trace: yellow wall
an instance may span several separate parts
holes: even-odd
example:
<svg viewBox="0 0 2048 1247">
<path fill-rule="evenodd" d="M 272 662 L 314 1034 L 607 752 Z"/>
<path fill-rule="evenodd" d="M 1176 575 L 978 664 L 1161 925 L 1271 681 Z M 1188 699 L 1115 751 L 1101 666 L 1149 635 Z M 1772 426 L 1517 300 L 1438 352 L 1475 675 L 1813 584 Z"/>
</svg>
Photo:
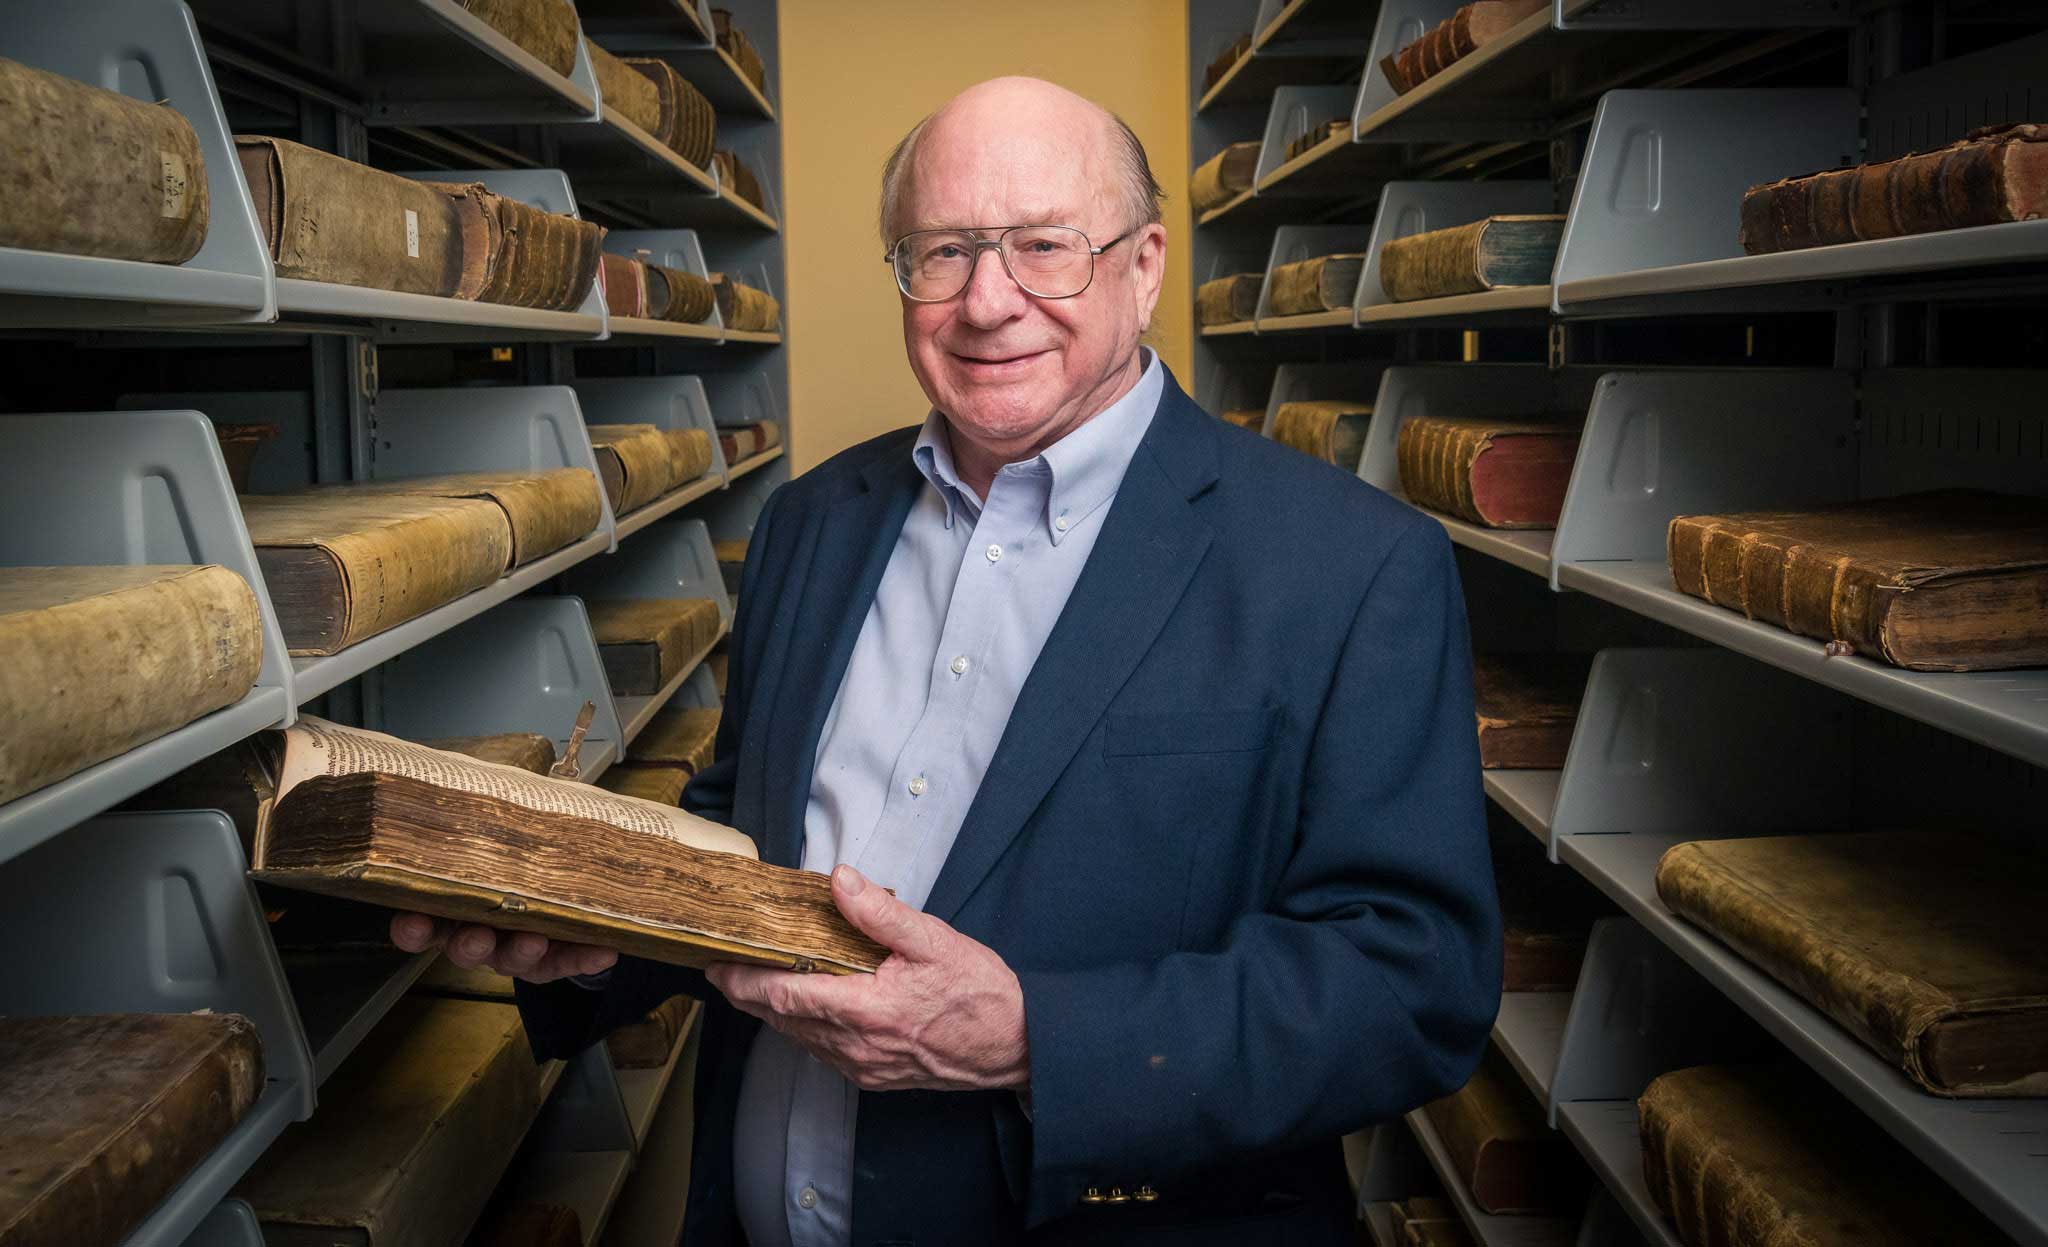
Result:
<svg viewBox="0 0 2048 1247">
<path fill-rule="evenodd" d="M 1183 194 L 1188 181 L 1185 0 L 781 0 L 780 77 L 793 426 L 792 467 L 799 472 L 870 436 L 921 420 L 929 408 L 904 358 L 897 293 L 884 264 L 875 222 L 880 168 L 890 149 L 914 123 L 967 85 L 1004 74 L 1029 74 L 1060 83 L 1121 114 L 1145 143 L 1156 175 L 1168 192 L 1169 265 L 1151 342 L 1186 385 L 1190 383 L 1186 308 L 1191 302 L 1186 244 L 1191 227 Z"/>
</svg>

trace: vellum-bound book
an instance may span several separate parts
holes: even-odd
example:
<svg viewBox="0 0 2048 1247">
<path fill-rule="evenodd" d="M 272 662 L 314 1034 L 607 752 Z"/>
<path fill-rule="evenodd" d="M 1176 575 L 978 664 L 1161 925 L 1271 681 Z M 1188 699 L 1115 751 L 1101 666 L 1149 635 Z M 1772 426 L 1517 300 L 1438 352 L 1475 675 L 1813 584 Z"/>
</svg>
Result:
<svg viewBox="0 0 2048 1247">
<path fill-rule="evenodd" d="M 607 1036 L 607 1046 L 615 1069 L 657 1068 L 666 1064 L 687 1034 L 699 1007 L 698 1001 L 678 994 L 649 1012 L 641 1021 L 621 1027 Z"/>
<path fill-rule="evenodd" d="M 586 607 L 612 694 L 623 696 L 647 696 L 658 692 L 683 669 L 686 663 L 703 654 L 717 638 L 722 625 L 718 604 L 709 598 L 663 599 L 588 599 Z"/>
<path fill-rule="evenodd" d="M 654 500 L 674 486 L 675 456 L 662 430 L 651 424 L 595 424 L 587 426 L 603 486 L 616 514 L 626 514 Z"/>
<path fill-rule="evenodd" d="M 682 795 L 692 777 L 688 769 L 677 765 L 616 763 L 606 769 L 595 782 L 606 791 L 666 806 L 679 806 Z"/>
<path fill-rule="evenodd" d="M 663 429 L 663 435 L 669 446 L 672 462 L 672 480 L 678 486 L 695 481 L 707 474 L 713 465 L 710 433 L 701 427 Z"/>
<path fill-rule="evenodd" d="M 748 836 L 677 809 L 612 794 L 590 785 L 543 777 L 305 716 L 275 737 L 278 797 L 258 816 L 251 876 L 261 882 L 599 946 L 680 965 L 733 961 L 838 973 L 871 971 L 887 953 L 850 926 L 832 903 L 828 876 L 760 863 Z"/>
<path fill-rule="evenodd" d="M 732 426 L 720 426 L 720 444 L 728 465 L 733 465 L 780 446 L 782 441 L 781 429 L 777 421 L 766 420 L 748 424 Z"/>
<path fill-rule="evenodd" d="M 1209 280 L 1198 287 L 1196 295 L 1196 312 L 1198 324 L 1206 326 L 1245 322 L 1255 318 L 1263 277 L 1261 273 L 1241 273 Z"/>
<path fill-rule="evenodd" d="M 1223 204 L 1253 185 L 1262 143 L 1254 139 L 1230 144 L 1197 168 L 1191 178 L 1190 201 L 1196 213 L 1206 212 Z"/>
<path fill-rule="evenodd" d="M 440 189 L 294 142 L 262 136 L 238 135 L 235 139 L 238 162 L 252 196 L 260 228 L 278 277 L 473 300 L 482 290 L 482 256 L 469 266 L 462 219 L 454 203 Z"/>
<path fill-rule="evenodd" d="M 535 774 L 546 774 L 557 760 L 554 742 L 546 736 L 528 732 L 513 732 L 483 736 L 453 737 L 423 742 L 432 748 L 458 753 L 484 761 L 509 766 Z"/>
<path fill-rule="evenodd" d="M 453 206 L 462 234 L 464 268 L 463 295 L 479 301 L 541 310 L 576 311 L 596 282 L 605 228 L 565 214 L 557 213 L 493 192 L 482 184 L 421 183 L 441 192 Z"/>
<path fill-rule="evenodd" d="M 772 332 L 781 328 L 779 301 L 766 292 L 734 280 L 722 273 L 712 273 L 711 283 L 720 317 L 727 329 L 746 332 Z"/>
<path fill-rule="evenodd" d="M 568 0 L 463 0 L 462 7 L 565 78 L 573 72 L 579 28 L 576 12 Z"/>
<path fill-rule="evenodd" d="M 1266 413 L 1263 408 L 1230 409 L 1220 414 L 1219 418 L 1238 427 L 1254 433 L 1261 433 Z"/>
<path fill-rule="evenodd" d="M 1301 400 L 1282 404 L 1275 413 L 1273 439 L 1344 470 L 1355 472 L 1361 460 L 1372 409 L 1371 404 L 1341 400 Z"/>
<path fill-rule="evenodd" d="M 700 323 L 709 319 L 716 304 L 712 285 L 706 278 L 684 270 L 649 262 L 644 268 L 647 291 L 647 314 L 654 318 L 679 323 Z"/>
<path fill-rule="evenodd" d="M 625 118 L 657 140 L 667 143 L 663 133 L 664 115 L 660 91 L 651 79 L 586 37 L 585 41 L 600 95 L 603 113 Z"/>
<path fill-rule="evenodd" d="M 1328 255 L 1276 266 L 1271 270 L 1266 282 L 1269 313 L 1274 317 L 1352 308 L 1365 258 L 1362 252 Z"/>
<path fill-rule="evenodd" d="M 1564 215 L 1496 215 L 1468 224 L 1399 238 L 1386 243 L 1381 250 L 1379 277 L 1387 299 L 1397 302 L 1482 292 L 1505 287 L 1538 286 L 1549 284 L 1565 222 Z"/>
<path fill-rule="evenodd" d="M 716 737 L 722 714 L 722 706 L 686 707 L 670 705 L 655 714 L 627 749 L 628 761 L 682 766 L 693 774 L 709 766 L 713 760 Z"/>
<path fill-rule="evenodd" d="M 488 500 L 497 504 L 504 514 L 512 535 L 511 566 L 520 566 L 565 547 L 596 530 L 602 516 L 598 482 L 588 469 L 576 467 L 527 472 L 471 472 L 400 478 L 317 487 L 313 490 L 362 497 L 388 495 Z"/>
<path fill-rule="evenodd" d="M 709 170 L 713 156 L 716 126 L 714 109 L 707 99 L 668 62 L 655 58 L 628 58 L 621 62 L 652 84 L 655 89 L 658 103 L 657 124 L 646 129 L 690 164 Z"/>
</svg>

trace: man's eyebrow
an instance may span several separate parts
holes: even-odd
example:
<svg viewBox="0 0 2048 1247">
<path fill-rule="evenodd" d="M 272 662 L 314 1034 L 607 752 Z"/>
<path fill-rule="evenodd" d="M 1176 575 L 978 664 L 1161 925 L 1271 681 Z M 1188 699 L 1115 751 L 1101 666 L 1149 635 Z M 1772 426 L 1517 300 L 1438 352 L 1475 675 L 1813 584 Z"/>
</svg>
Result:
<svg viewBox="0 0 2048 1247">
<path fill-rule="evenodd" d="M 1032 208 L 1016 215 L 1015 219 L 1001 222 L 979 222 L 965 223 L 924 218 L 914 221 L 906 232 L 930 230 L 992 229 L 1018 225 L 1067 225 L 1073 218 L 1073 214 L 1053 209 Z"/>
</svg>

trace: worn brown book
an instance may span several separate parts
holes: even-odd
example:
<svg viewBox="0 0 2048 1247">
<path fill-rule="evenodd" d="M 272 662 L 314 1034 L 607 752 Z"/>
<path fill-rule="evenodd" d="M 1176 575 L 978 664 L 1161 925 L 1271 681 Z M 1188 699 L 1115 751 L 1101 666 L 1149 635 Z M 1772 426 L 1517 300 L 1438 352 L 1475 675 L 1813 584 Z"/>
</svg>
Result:
<svg viewBox="0 0 2048 1247">
<path fill-rule="evenodd" d="M 200 1013 L 0 1017 L 0 1190 L 0 1245 L 7 1247 L 115 1247 L 224 1140 L 255 1103 L 264 1086 L 263 1058 L 255 1025 L 241 1015 Z"/>
<path fill-rule="evenodd" d="M 760 421 L 751 424 L 720 426 L 719 434 L 722 451 L 729 466 L 765 453 L 781 445 L 781 430 L 777 421 Z"/>
<path fill-rule="evenodd" d="M 1203 82 L 1204 93 L 1212 89 L 1251 51 L 1253 36 L 1248 32 L 1231 41 L 1205 68 Z"/>
<path fill-rule="evenodd" d="M 525 1199 L 510 1189 L 503 1191 L 483 1213 L 467 1239 L 467 1247 L 586 1247 L 580 1214 L 569 1205 Z"/>
<path fill-rule="evenodd" d="M 496 504 L 504 514 L 512 536 L 511 566 L 520 566 L 565 547 L 595 531 L 602 519 L 598 480 L 586 469 L 578 467 L 524 472 L 465 472 L 312 487 L 307 493 L 362 497 L 382 495 L 486 500 Z"/>
<path fill-rule="evenodd" d="M 279 758 L 277 801 L 259 818 L 251 876 L 260 882 L 598 945 L 670 963 L 700 965 L 721 960 L 842 973 L 873 970 L 886 952 L 848 925 L 832 903 L 828 876 L 760 863 L 748 836 L 681 811 L 612 794 L 590 785 L 536 776 L 305 716 L 271 739 Z"/>
<path fill-rule="evenodd" d="M 516 987 L 513 979 L 484 967 L 461 967 L 443 956 L 432 960 L 416 982 L 414 994 L 510 1003 L 516 1000 Z"/>
<path fill-rule="evenodd" d="M 1657 894 L 1673 911 L 1704 928 L 1834 1020 L 1930 1092 L 1952 1096 L 2048 1096 L 2048 936 L 2038 918 L 2048 874 L 2038 856 L 2003 849 L 1984 836 L 1953 832 L 1886 831 L 1686 842 L 1667 851 L 1657 870 Z"/>
<path fill-rule="evenodd" d="M 649 314 L 656 318 L 679 323 L 699 323 L 709 320 L 716 303 L 711 283 L 697 274 L 666 266 L 649 264 L 647 268 L 649 291 Z"/>
<path fill-rule="evenodd" d="M 1942 490 L 1803 510 L 1675 517 L 1667 532 L 1669 565 L 1677 589 L 1778 627 L 1905 668 L 1930 671 L 1986 670 L 2048 665 L 2048 499 L 1963 490 Z"/>
<path fill-rule="evenodd" d="M 595 780 L 598 786 L 610 792 L 665 806 L 679 806 L 683 792 L 692 777 L 688 769 L 680 766 L 661 764 L 643 764 L 626 761 L 612 764 Z"/>
<path fill-rule="evenodd" d="M 1809 174 L 1751 187 L 1742 200 L 1740 244 L 1749 255 L 2041 218 L 2048 210 L 2048 124 L 2014 124 L 1982 128 L 1945 147 L 1889 160 Z"/>
<path fill-rule="evenodd" d="M 1780 1065 L 1702 1066 L 1667 1073 L 1650 1082 L 1637 1104 L 1645 1180 L 1650 1194 L 1685 1243 L 1732 1247 L 1929 1247 L 1934 1244 L 2010 1247 L 2011 1240 L 1862 1113 L 1802 1066 Z"/>
<path fill-rule="evenodd" d="M 1547 1125 L 1543 1110 L 1498 1051 L 1489 1045 L 1470 1081 L 1456 1093 L 1425 1105 L 1423 1110 L 1449 1156 L 1457 1176 L 1481 1210 L 1491 1214 L 1559 1213 L 1577 1209 L 1585 1193 L 1584 1171 L 1571 1144 Z"/>
<path fill-rule="evenodd" d="M 1282 162 L 1291 162 L 1340 134 L 1349 136 L 1351 125 L 1349 117 L 1328 120 L 1307 130 L 1288 143 Z"/>
<path fill-rule="evenodd" d="M 474 286 L 477 301 L 542 310 L 569 311 L 578 310 L 597 279 L 605 228 L 498 194 L 480 184 L 422 183 L 441 192 L 454 205 L 462 233 L 465 268 L 464 291 Z"/>
<path fill-rule="evenodd" d="M 263 646 L 260 608 L 251 587 L 238 575 L 218 565 L 143 565 L 135 566 L 0 567 L 0 722 L 0 804 L 43 787 L 242 700 L 260 674 Z"/>
<path fill-rule="evenodd" d="M 666 146 L 663 128 L 665 118 L 660 91 L 650 78 L 586 37 L 585 41 L 600 95 L 602 113 L 608 118 L 623 118 Z"/>
<path fill-rule="evenodd" d="M 1396 94 L 1405 94 L 1540 12 L 1549 9 L 1549 0 L 1481 0 L 1461 6 L 1453 15 L 1378 63 Z"/>
<path fill-rule="evenodd" d="M 1551 862 L 1542 844 L 1503 811 L 1489 805 L 1487 820 L 1492 870 L 1503 922 L 1503 992 L 1569 992 L 1575 989 L 1594 922 L 1619 911 L 1578 871 Z"/>
<path fill-rule="evenodd" d="M 1229 409 L 1218 417 L 1229 423 L 1254 433 L 1262 432 L 1266 412 L 1263 408 Z"/>
<path fill-rule="evenodd" d="M 721 622 L 718 606 L 711 598 L 663 599 L 588 599 L 585 604 L 612 694 L 616 696 L 645 696 L 655 694 L 707 651 L 719 634 Z"/>
<path fill-rule="evenodd" d="M 1371 403 L 1342 400 L 1301 400 L 1282 404 L 1275 413 L 1272 435 L 1275 440 L 1347 471 L 1356 472 L 1362 457 L 1366 433 L 1372 414 Z"/>
<path fill-rule="evenodd" d="M 1255 319 L 1263 278 L 1262 273 L 1242 273 L 1206 281 L 1197 288 L 1196 301 L 1197 323 L 1205 326 L 1247 322 Z"/>
<path fill-rule="evenodd" d="M 766 202 L 759 180 L 737 153 L 727 150 L 719 150 L 714 153 L 714 164 L 717 168 L 722 191 L 765 210 Z"/>
<path fill-rule="evenodd" d="M 263 445 L 280 436 L 281 426 L 271 423 L 231 423 L 213 422 L 212 425 L 232 487 L 237 494 L 249 493 L 254 458 Z"/>
<path fill-rule="evenodd" d="M 1482 768 L 1562 770 L 1574 729 L 1576 715 L 1590 671 L 1590 654 L 1496 654 L 1474 656 L 1475 701 Z"/>
<path fill-rule="evenodd" d="M 463 7 L 558 74 L 566 77 L 572 74 L 575 65 L 579 26 L 575 10 L 569 0 L 462 0 Z"/>
<path fill-rule="evenodd" d="M 505 1004 L 414 995 L 401 999 L 325 1084 L 313 1117 L 290 1125 L 260 1157 L 233 1191 L 263 1221 L 266 1244 L 353 1244 L 362 1247 L 436 1247 L 461 1240 L 477 1217 L 540 1108 L 540 1073 L 516 1008 Z"/>
<path fill-rule="evenodd" d="M 677 483 L 674 479 L 675 457 L 661 429 L 651 424 L 593 424 L 587 426 L 602 483 L 616 515 L 628 513 L 659 497 Z"/>
<path fill-rule="evenodd" d="M 0 214 L 0 246 L 176 265 L 192 258 L 204 244 L 210 216 L 210 193 L 203 153 L 190 123 L 168 104 L 139 99 L 0 57 L 0 186 L 6 186 L 7 210 Z"/>
<path fill-rule="evenodd" d="M 627 755 L 630 761 L 680 766 L 691 774 L 701 771 L 713 761 L 715 741 L 722 712 L 722 707 L 686 707 L 670 705 L 658 712 L 628 746 Z"/>
<path fill-rule="evenodd" d="M 672 479 L 677 486 L 696 481 L 708 473 L 713 465 L 710 433 L 701 427 L 663 429 L 663 435 L 669 446 L 672 463 Z"/>
<path fill-rule="evenodd" d="M 1564 215 L 1495 215 L 1473 223 L 1406 236 L 1386 243 L 1381 250 L 1379 276 L 1387 299 L 1397 302 L 1480 292 L 1504 288 L 1549 284 L 1565 222 Z"/>
<path fill-rule="evenodd" d="M 1190 180 L 1190 204 L 1197 215 L 1220 206 L 1253 186 L 1262 144 L 1258 140 L 1233 142 L 1197 167 Z"/>
<path fill-rule="evenodd" d="M 1519 529 L 1556 527 L 1579 444 L 1580 431 L 1577 426 L 1482 418 L 1418 417 L 1404 422 L 1396 437 L 1396 461 L 1403 492 L 1412 503 L 1489 527 Z"/>
<path fill-rule="evenodd" d="M 463 218 L 455 203 L 437 187 L 388 173 L 294 142 L 261 136 L 235 136 L 240 169 L 252 195 L 260 229 L 278 277 L 473 300 L 484 287 L 481 263 L 470 269 Z"/>
<path fill-rule="evenodd" d="M 655 88 L 658 102 L 657 125 L 648 128 L 651 134 L 689 163 L 707 171 L 712 167 L 716 129 L 715 113 L 709 101 L 668 62 L 657 58 L 626 57 L 621 62 L 648 80 Z"/>
<path fill-rule="evenodd" d="M 745 538 L 717 540 L 713 542 L 713 552 L 729 595 L 734 595 L 739 592 L 748 550 L 749 541 Z"/>
<path fill-rule="evenodd" d="M 460 754 L 496 764 L 509 766 L 535 774 L 546 774 L 556 761 L 554 741 L 538 733 L 512 732 L 484 736 L 452 737 L 422 742 L 431 748 Z"/>
<path fill-rule="evenodd" d="M 613 318 L 647 318 L 649 314 L 649 287 L 646 264 L 638 259 L 606 251 L 600 258 L 600 276 L 608 315 Z"/>
<path fill-rule="evenodd" d="M 686 1036 L 697 1015 L 699 1003 L 691 997 L 673 996 L 652 1010 L 641 1021 L 616 1029 L 607 1038 L 607 1047 L 614 1067 L 621 1070 L 655 1068 L 666 1065 Z"/>
<path fill-rule="evenodd" d="M 705 661 L 706 668 L 711 672 L 714 686 L 721 699 L 726 696 L 729 658 L 729 654 L 726 648 L 729 642 L 729 638 L 722 640 Z"/>
<path fill-rule="evenodd" d="M 781 325 L 779 301 L 764 291 L 737 281 L 722 273 L 713 273 L 710 278 L 717 309 L 725 328 L 745 332 L 778 332 Z"/>
<path fill-rule="evenodd" d="M 729 10 L 715 7 L 712 11 L 716 44 L 731 57 L 742 73 L 757 89 L 765 92 L 766 86 L 765 64 L 759 53 Z"/>
<path fill-rule="evenodd" d="M 1351 308 L 1353 304 L 1365 258 L 1363 253 L 1345 253 L 1317 257 L 1274 267 L 1267 278 L 1268 311 L 1273 317 Z"/>
</svg>

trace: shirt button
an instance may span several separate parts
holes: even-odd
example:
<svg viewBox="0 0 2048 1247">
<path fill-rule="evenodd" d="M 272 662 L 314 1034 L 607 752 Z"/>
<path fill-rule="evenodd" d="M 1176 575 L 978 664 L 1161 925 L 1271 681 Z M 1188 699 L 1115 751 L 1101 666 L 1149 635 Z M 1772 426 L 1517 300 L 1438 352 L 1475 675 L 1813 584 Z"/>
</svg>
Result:
<svg viewBox="0 0 2048 1247">
<path fill-rule="evenodd" d="M 907 787 L 910 794 L 914 797 L 922 796 L 928 789 L 928 780 L 922 776 L 915 776 L 908 782 Z"/>
<path fill-rule="evenodd" d="M 1055 524 L 1056 529 L 1061 532 L 1067 531 L 1070 525 L 1070 521 L 1063 516 L 1056 519 Z"/>
<path fill-rule="evenodd" d="M 992 563 L 999 561 L 1002 556 L 1003 551 L 1000 544 L 992 544 L 987 547 L 986 554 L 987 559 Z"/>
<path fill-rule="evenodd" d="M 803 1208 L 807 1210 L 814 1208 L 818 1201 L 818 1194 L 812 1186 L 805 1186 L 799 1193 L 797 1203 Z"/>
<path fill-rule="evenodd" d="M 955 657 L 950 664 L 950 669 L 954 675 L 964 675 L 970 668 L 970 661 L 964 654 Z"/>
</svg>

